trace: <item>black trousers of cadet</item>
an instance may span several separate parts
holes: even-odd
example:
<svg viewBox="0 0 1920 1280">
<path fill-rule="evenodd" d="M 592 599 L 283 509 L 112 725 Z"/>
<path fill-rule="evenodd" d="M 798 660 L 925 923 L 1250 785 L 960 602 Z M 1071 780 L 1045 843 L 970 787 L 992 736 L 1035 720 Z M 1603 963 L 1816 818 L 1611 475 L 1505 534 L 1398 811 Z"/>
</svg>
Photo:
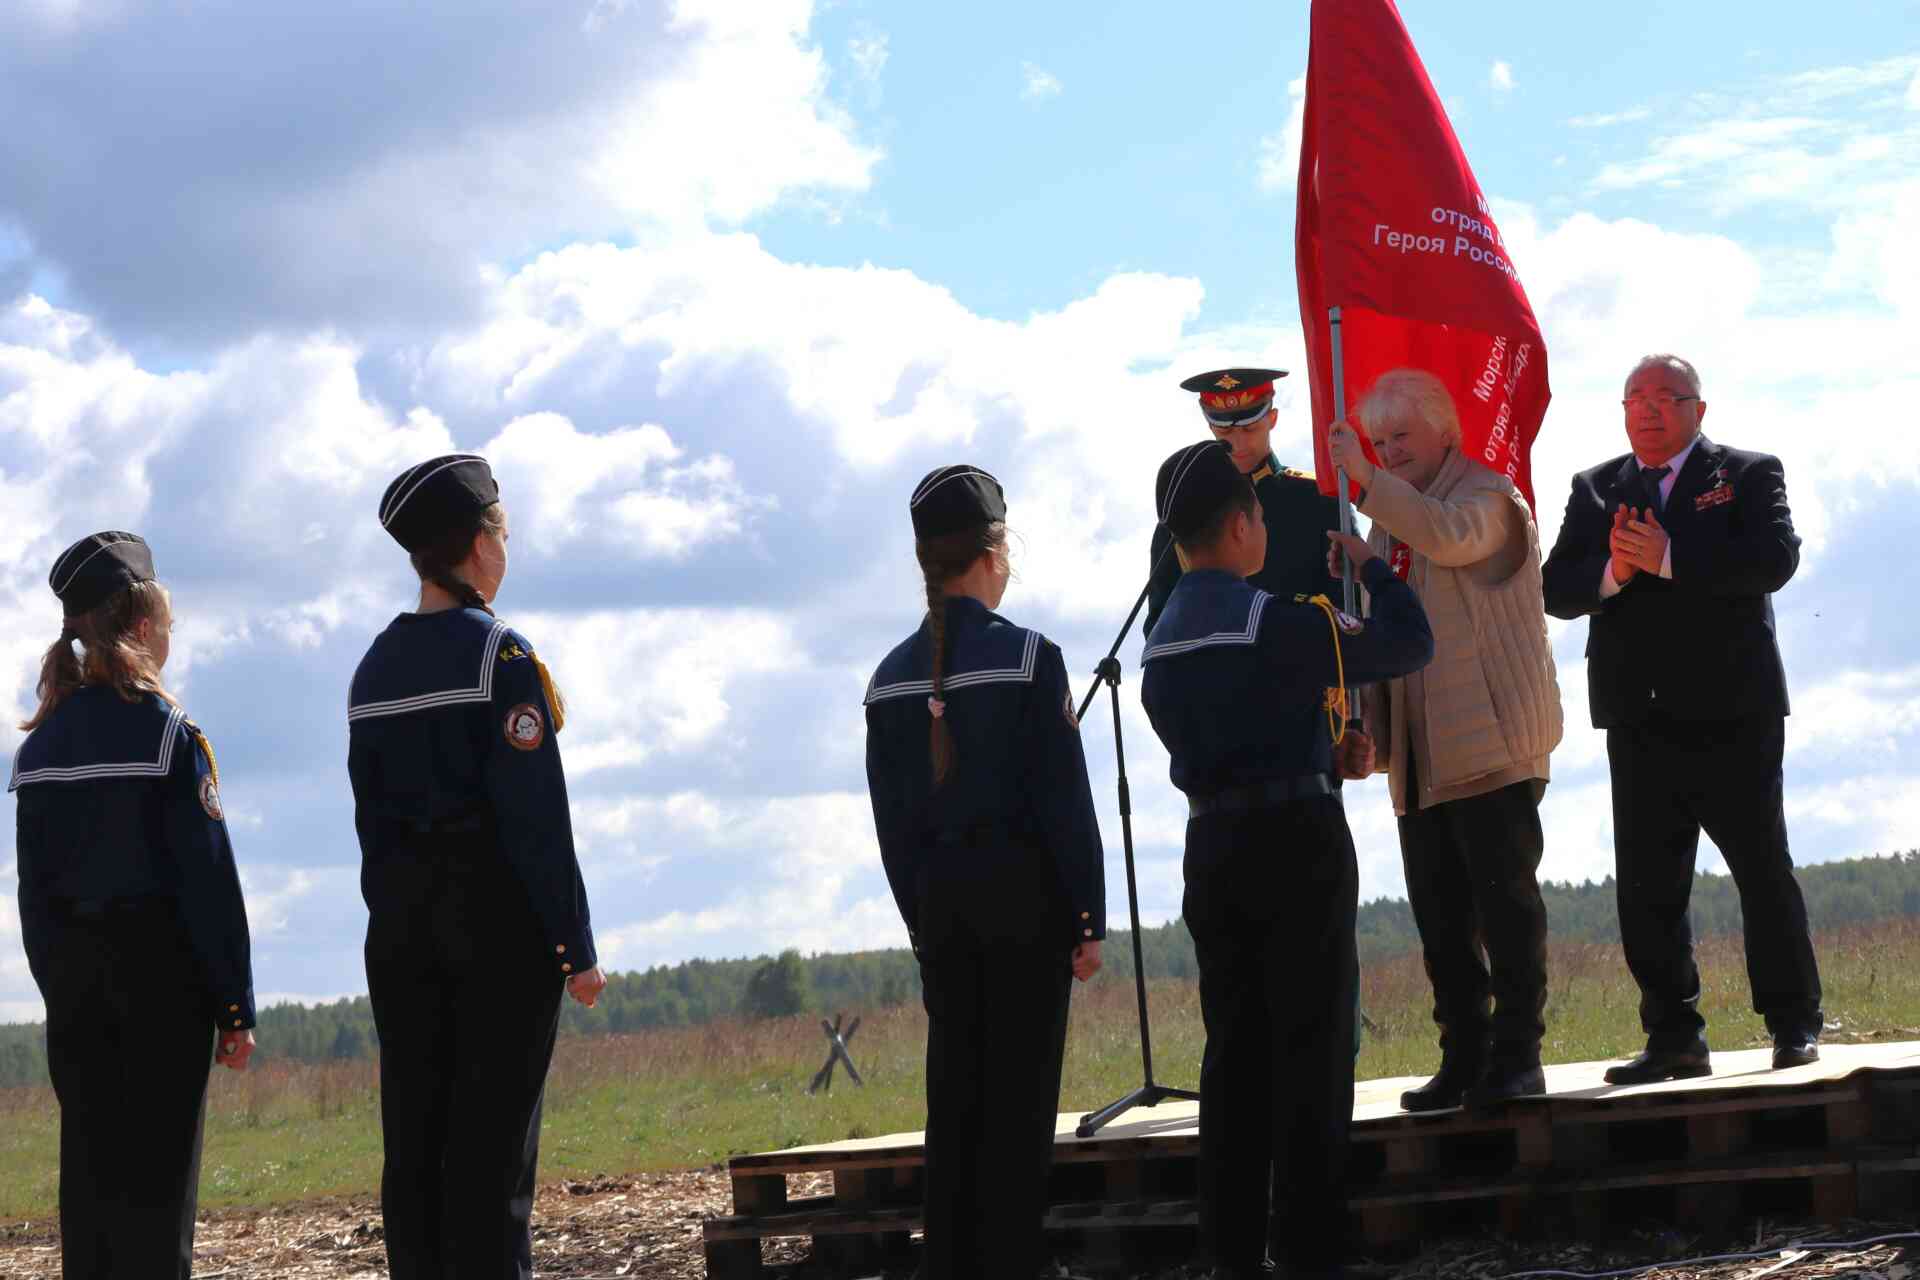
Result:
<svg viewBox="0 0 1920 1280">
<path fill-rule="evenodd" d="M 1260 810 L 1210 814 L 1190 820 L 1186 830 L 1184 918 L 1195 941 L 1206 1039 L 1200 1082 L 1200 1190 L 1202 1239 L 1217 1266 L 1249 1274 L 1261 1264 L 1271 1239 L 1275 1260 L 1304 1273 L 1337 1267 L 1346 1247 L 1345 1167 L 1353 1104 L 1357 878 L 1355 853 L 1340 799 L 1323 797 Z"/>
<path fill-rule="evenodd" d="M 385 1156 L 381 1197 L 392 1280 L 527 1280 L 532 1274 L 530 1223 L 545 1078 L 552 1058 L 563 986 L 524 894 L 488 833 L 419 837 L 403 855 L 364 869 L 371 916 L 365 949 L 370 996 L 380 1040 L 381 1109 Z"/>
<path fill-rule="evenodd" d="M 1538 812 L 1539 784 L 1526 779 L 1488 793 L 1409 812 L 1397 820 L 1408 893 L 1435 999 L 1434 1013 L 1445 1051 L 1478 1061 L 1490 1041 L 1495 1061 L 1507 1066 L 1537 1066 L 1547 997 L 1547 916 L 1536 875 L 1545 844 Z"/>
<path fill-rule="evenodd" d="M 1042 1220 L 1055 1130 L 1069 1002 L 1071 944 L 1061 937 L 1065 920 L 1051 860 L 1043 850 L 1015 846 L 983 847 L 933 845 L 919 878 L 917 936 L 924 998 L 929 1017 L 926 1072 L 927 1108 L 924 1275 L 929 1280 L 984 1277 L 1030 1280 L 1044 1261 Z"/>
<path fill-rule="evenodd" d="M 70 1280 L 149 1280 L 190 1275 L 206 1093 L 215 1032 L 212 1005 L 183 925 L 170 901 L 153 901 L 94 912 L 47 908 L 42 990 L 47 1010 L 47 1047 L 52 1083 L 61 1107 L 59 1191 L 63 1273 Z"/>
<path fill-rule="evenodd" d="M 1680 1049 L 1694 1042 L 1705 1030 L 1688 908 L 1700 833 L 1703 829 L 1720 850 L 1740 896 L 1748 973 L 1754 1007 L 1775 1036 L 1817 1035 L 1822 1024 L 1820 983 L 1802 893 L 1794 877 L 1783 810 L 1784 718 L 1768 716 L 1718 722 L 1683 722 L 1660 717 L 1639 725 L 1607 730 L 1615 831 L 1617 897 L 1625 959 L 1642 992 L 1641 1020 L 1652 1049 Z"/>
</svg>

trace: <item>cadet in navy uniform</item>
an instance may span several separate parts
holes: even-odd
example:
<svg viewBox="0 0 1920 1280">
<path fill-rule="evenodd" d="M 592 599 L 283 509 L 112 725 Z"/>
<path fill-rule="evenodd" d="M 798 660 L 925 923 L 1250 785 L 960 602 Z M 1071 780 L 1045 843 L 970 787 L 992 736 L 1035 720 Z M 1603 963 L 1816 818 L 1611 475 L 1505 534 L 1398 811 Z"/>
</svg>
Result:
<svg viewBox="0 0 1920 1280">
<path fill-rule="evenodd" d="M 1033 1277 L 1043 1260 L 1041 1225 L 1057 1110 L 1071 974 L 1084 982 L 1098 970 L 1105 927 L 1103 852 L 1064 664 L 1056 645 L 994 613 L 1009 581 L 1004 493 L 991 474 L 958 464 L 928 474 L 909 504 L 927 599 L 926 621 L 882 661 L 866 692 L 868 780 L 883 863 L 920 966 L 928 1015 L 925 1275 L 931 1280 L 949 1277 Z"/>
<path fill-rule="evenodd" d="M 58 558 L 48 579 L 66 614 L 61 636 L 45 653 L 38 688 L 39 704 L 15 760 L 8 789 L 17 791 L 19 905 L 28 963 L 46 1003 L 48 1064 L 61 1111 L 59 1196 L 64 1275 L 72 1280 L 190 1275 L 209 1059 L 242 1071 L 252 1053 L 255 1009 L 246 913 L 221 805 L 213 750 L 162 684 L 172 620 L 169 596 L 155 579 L 150 548 L 135 534 L 110 530 L 80 540 Z"/>
<path fill-rule="evenodd" d="M 1202 1235 L 1222 1278 L 1262 1274 L 1274 1203 L 1273 1242 L 1297 1274 L 1335 1273 L 1345 1252 L 1344 1161 L 1352 1109 L 1357 871 L 1349 829 L 1331 779 L 1334 730 L 1328 689 L 1406 675 L 1431 659 L 1432 636 L 1417 597 L 1357 536 L 1329 534 L 1358 564 L 1374 613 L 1365 624 L 1325 604 L 1307 607 L 1251 586 L 1269 546 L 1260 502 L 1224 443 L 1203 441 L 1174 454 L 1160 469 L 1156 490 L 1158 516 L 1189 561 L 1144 649 L 1143 703 L 1170 756 L 1172 782 L 1189 797 L 1183 914 L 1195 942 L 1206 1039 L 1200 1089 Z"/>
<path fill-rule="evenodd" d="M 1340 580 L 1327 576 L 1324 531 L 1338 527 L 1337 500 L 1320 492 L 1313 476 L 1280 465 L 1271 452 L 1269 438 L 1277 420 L 1273 383 L 1288 374 L 1282 369 L 1234 368 L 1210 371 L 1182 381 L 1181 389 L 1198 393 L 1203 417 L 1214 437 L 1229 446 L 1236 468 L 1250 478 L 1261 507 L 1268 542 L 1264 567 L 1249 579 L 1254 586 L 1285 601 L 1299 595 L 1327 594 L 1331 600 L 1340 600 Z M 1175 552 L 1167 550 L 1173 537 L 1158 524 L 1151 539 L 1151 574 L 1143 633 L 1150 635 L 1182 571 Z"/>
<path fill-rule="evenodd" d="M 557 741 L 565 707 L 529 643 L 490 612 L 507 567 L 507 521 L 489 465 L 476 455 L 451 455 L 418 464 L 392 482 L 379 505 L 382 525 L 408 552 L 422 585 L 419 612 L 401 614 L 375 639 L 351 681 L 349 766 L 363 858 L 362 889 L 370 914 L 365 952 L 370 995 L 379 1036 L 384 1165 L 382 1195 L 389 1267 L 395 1280 L 521 1280 L 532 1275 L 530 1226 L 543 1091 L 555 1041 L 562 988 L 590 1007 L 603 987 L 571 833 L 566 788 Z"/>
</svg>

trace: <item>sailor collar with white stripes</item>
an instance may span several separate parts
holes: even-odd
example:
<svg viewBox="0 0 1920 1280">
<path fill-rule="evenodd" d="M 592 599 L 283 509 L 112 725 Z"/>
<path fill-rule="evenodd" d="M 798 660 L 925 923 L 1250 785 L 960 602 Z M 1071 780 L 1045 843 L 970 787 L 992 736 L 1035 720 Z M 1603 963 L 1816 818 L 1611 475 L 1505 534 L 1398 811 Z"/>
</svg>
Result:
<svg viewBox="0 0 1920 1280">
<path fill-rule="evenodd" d="M 971 688 L 1004 684 L 1033 684 L 1041 640 L 1041 633 L 1007 624 L 997 645 L 991 641 L 976 656 L 983 664 L 977 667 L 952 669 L 942 677 L 943 696 Z M 932 679 L 886 680 L 888 663 L 883 663 L 869 684 L 863 705 L 910 696 L 927 697 L 933 692 Z"/>
<path fill-rule="evenodd" d="M 1185 575 L 1153 629 L 1151 641 L 1142 652 L 1143 663 L 1217 646 L 1250 646 L 1256 644 L 1264 610 L 1274 597 L 1266 592 L 1249 586 L 1244 594 L 1236 591 L 1225 601 L 1195 598 L 1196 594 L 1214 587 L 1241 584 L 1245 581 L 1220 571 L 1197 570 Z M 1216 584 L 1199 575 L 1218 575 L 1222 581 Z"/>
<path fill-rule="evenodd" d="M 165 715 L 153 714 L 115 743 L 119 750 L 101 750 L 92 758 L 58 762 L 59 749 L 48 735 L 48 722 L 38 727 L 22 743 L 15 756 L 7 790 L 40 783 L 78 782 L 167 776 L 172 768 L 173 754 L 186 713 L 176 705 L 164 703 Z M 136 706 L 119 702 L 116 694 L 113 710 L 136 716 L 141 712 Z M 81 709 L 69 700 L 70 713 Z"/>
<path fill-rule="evenodd" d="M 493 683 L 502 645 L 511 630 L 506 623 L 495 620 L 479 649 L 471 683 L 460 682 L 452 687 L 434 689 L 387 698 L 356 701 L 350 698 L 348 722 L 420 712 L 455 705 L 490 702 L 493 695 Z"/>
</svg>

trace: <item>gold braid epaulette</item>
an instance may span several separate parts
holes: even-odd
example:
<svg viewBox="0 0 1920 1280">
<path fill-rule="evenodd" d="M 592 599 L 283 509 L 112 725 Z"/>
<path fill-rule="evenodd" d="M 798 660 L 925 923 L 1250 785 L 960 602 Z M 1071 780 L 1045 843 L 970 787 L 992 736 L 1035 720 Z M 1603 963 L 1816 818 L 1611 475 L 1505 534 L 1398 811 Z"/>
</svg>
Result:
<svg viewBox="0 0 1920 1280">
<path fill-rule="evenodd" d="M 558 731 L 564 727 L 565 719 L 565 707 L 564 700 L 555 686 L 548 668 L 536 653 L 529 652 L 528 657 L 534 662 L 550 712 L 553 730 Z"/>
<path fill-rule="evenodd" d="M 212 781 L 217 790 L 219 783 L 219 777 L 216 757 L 210 741 L 201 729 L 191 721 L 187 719 L 185 726 L 206 756 Z"/>
</svg>

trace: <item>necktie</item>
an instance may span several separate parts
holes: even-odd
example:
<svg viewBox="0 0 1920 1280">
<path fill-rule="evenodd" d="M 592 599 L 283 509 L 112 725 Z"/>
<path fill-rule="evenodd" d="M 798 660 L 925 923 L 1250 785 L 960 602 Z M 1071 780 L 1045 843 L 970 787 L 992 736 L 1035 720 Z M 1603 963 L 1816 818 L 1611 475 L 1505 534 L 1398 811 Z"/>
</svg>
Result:
<svg viewBox="0 0 1920 1280">
<path fill-rule="evenodd" d="M 1664 514 L 1664 505 L 1661 495 L 1661 484 L 1672 471 L 1671 466 L 1664 465 L 1643 468 L 1640 472 L 1644 490 L 1645 505 L 1657 514 Z"/>
</svg>

